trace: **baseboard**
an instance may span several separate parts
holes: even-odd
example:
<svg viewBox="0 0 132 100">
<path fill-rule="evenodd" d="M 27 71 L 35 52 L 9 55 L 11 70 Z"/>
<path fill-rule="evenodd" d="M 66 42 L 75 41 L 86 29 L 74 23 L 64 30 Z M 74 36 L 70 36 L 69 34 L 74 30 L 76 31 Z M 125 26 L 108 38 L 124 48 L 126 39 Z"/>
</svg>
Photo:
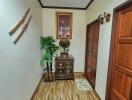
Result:
<svg viewBox="0 0 132 100">
<path fill-rule="evenodd" d="M 83 72 L 74 72 L 75 75 L 84 75 Z"/>
<path fill-rule="evenodd" d="M 43 80 L 43 74 L 34 92 L 30 100 L 34 100 L 33 99 L 38 90 L 40 85 Z"/>
<path fill-rule="evenodd" d="M 94 92 L 96 96 L 98 99 L 98 100 L 102 100 L 101 99 L 97 92 L 94 90 Z"/>
</svg>

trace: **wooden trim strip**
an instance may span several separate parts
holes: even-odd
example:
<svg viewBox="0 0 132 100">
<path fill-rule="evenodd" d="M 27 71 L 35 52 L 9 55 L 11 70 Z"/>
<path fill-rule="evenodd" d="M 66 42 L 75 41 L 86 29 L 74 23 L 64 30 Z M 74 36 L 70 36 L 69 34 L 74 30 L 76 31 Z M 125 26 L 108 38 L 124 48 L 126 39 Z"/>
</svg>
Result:
<svg viewBox="0 0 132 100">
<path fill-rule="evenodd" d="M 87 23 L 87 27 L 91 25 L 92 24 L 97 23 L 95 22 L 100 22 L 98 21 L 100 20 L 96 19 L 92 21 L 88 24 Z"/>
<path fill-rule="evenodd" d="M 132 77 L 132 73 L 131 75 L 132 71 L 131 70 L 124 67 L 120 65 L 117 65 L 116 63 L 116 70 L 121 71 L 119 72 L 124 73 L 129 76 Z"/>
<path fill-rule="evenodd" d="M 94 0 L 91 0 L 85 8 L 85 10 L 89 8 L 88 7 L 92 4 Z"/>
<path fill-rule="evenodd" d="M 94 89 L 93 91 L 95 95 L 98 99 L 99 100 L 101 100 L 100 96 L 98 94 Z M 94 96 L 94 95 L 93 94 L 93 96 Z"/>
<path fill-rule="evenodd" d="M 41 8 L 45 8 L 58 9 L 68 9 L 81 10 L 85 10 L 85 8 L 81 8 L 73 7 L 63 7 L 51 6 L 44 6 Z"/>
<path fill-rule="evenodd" d="M 83 77 L 84 73 L 82 72 L 74 72 L 74 75 L 82 75 Z"/>
<path fill-rule="evenodd" d="M 126 100 L 126 98 L 125 98 L 114 89 L 113 92 L 116 97 L 118 96 L 119 98 L 119 100 Z"/>
<path fill-rule="evenodd" d="M 91 0 L 87 5 L 85 8 L 73 7 L 65 7 L 53 6 L 44 6 L 41 1 L 42 0 L 38 0 L 39 3 L 42 8 L 46 8 L 57 9 L 68 9 L 81 10 L 85 10 L 91 5 L 94 0 Z"/>
<path fill-rule="evenodd" d="M 44 76 L 43 74 L 34 92 L 30 100 L 33 100 L 35 96 L 38 91 L 39 87 L 43 80 L 43 76 Z"/>
<path fill-rule="evenodd" d="M 129 0 L 120 5 L 113 10 L 118 11 L 119 9 L 124 8 L 124 6 L 126 6 L 126 5 L 128 6 L 131 5 L 132 2 L 132 0 Z M 127 4 L 128 4 L 128 5 Z"/>
<path fill-rule="evenodd" d="M 43 4 L 42 4 L 41 0 L 38 0 L 39 3 L 42 8 L 43 8 Z"/>
<path fill-rule="evenodd" d="M 109 60 L 108 70 L 107 79 L 106 92 L 105 100 L 110 100 L 110 90 L 111 86 L 110 88 L 111 77 L 112 67 L 111 69 L 112 60 L 113 62 L 111 54 L 113 54 L 113 49 L 114 45 L 115 33 L 114 35 L 115 31 L 116 24 L 117 14 L 115 10 L 113 12 L 113 19 L 112 26 L 111 39 L 110 49 Z"/>
</svg>

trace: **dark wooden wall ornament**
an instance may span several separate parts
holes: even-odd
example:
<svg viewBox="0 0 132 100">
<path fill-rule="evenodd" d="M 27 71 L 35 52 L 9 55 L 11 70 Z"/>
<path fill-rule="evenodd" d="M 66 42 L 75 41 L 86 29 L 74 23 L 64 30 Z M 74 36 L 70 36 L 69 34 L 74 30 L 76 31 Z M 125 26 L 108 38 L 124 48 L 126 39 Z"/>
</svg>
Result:
<svg viewBox="0 0 132 100">
<path fill-rule="evenodd" d="M 18 23 L 18 24 L 13 27 L 9 32 L 10 35 L 13 35 L 21 26 L 25 21 L 30 10 L 30 7 L 26 12 L 22 18 Z"/>
<path fill-rule="evenodd" d="M 111 14 L 109 13 L 104 12 L 104 14 L 103 15 L 99 15 L 98 19 L 100 23 L 100 24 L 104 24 L 105 22 L 109 22 L 110 20 Z"/>
</svg>

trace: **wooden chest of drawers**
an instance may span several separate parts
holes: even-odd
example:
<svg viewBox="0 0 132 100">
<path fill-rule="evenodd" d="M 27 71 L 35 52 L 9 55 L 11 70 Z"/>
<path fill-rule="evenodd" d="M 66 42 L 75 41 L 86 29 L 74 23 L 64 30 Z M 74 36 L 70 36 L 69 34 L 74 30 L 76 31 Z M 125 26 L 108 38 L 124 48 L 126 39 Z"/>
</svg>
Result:
<svg viewBox="0 0 132 100">
<path fill-rule="evenodd" d="M 74 75 L 73 71 L 74 65 L 74 58 L 72 57 L 56 57 L 55 60 L 55 79 L 58 80 L 64 79 L 65 81 L 65 79 L 68 80 L 68 79 L 71 80 L 69 79 L 74 80 Z"/>
</svg>

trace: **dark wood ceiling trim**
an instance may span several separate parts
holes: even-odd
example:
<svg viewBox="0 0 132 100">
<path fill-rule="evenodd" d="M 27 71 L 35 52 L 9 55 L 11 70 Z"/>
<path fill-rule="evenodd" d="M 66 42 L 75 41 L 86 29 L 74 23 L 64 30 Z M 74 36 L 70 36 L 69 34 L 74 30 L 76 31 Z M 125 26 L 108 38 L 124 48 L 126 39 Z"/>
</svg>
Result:
<svg viewBox="0 0 132 100">
<path fill-rule="evenodd" d="M 51 6 L 43 6 L 43 8 L 47 8 L 58 9 L 70 9 L 81 10 L 85 10 L 85 8 L 81 8 L 73 7 L 63 7 Z"/>
<path fill-rule="evenodd" d="M 91 0 L 87 5 L 85 8 L 73 7 L 64 7 L 52 6 L 44 6 L 41 1 L 42 0 L 38 0 L 39 3 L 42 8 L 46 8 L 57 9 L 70 9 L 81 10 L 85 10 L 91 5 L 94 0 Z"/>
<path fill-rule="evenodd" d="M 85 10 L 92 4 L 94 0 L 91 0 L 85 8 Z"/>
<path fill-rule="evenodd" d="M 42 8 L 43 8 L 43 4 L 42 4 L 41 0 L 38 0 L 39 3 Z"/>
</svg>

